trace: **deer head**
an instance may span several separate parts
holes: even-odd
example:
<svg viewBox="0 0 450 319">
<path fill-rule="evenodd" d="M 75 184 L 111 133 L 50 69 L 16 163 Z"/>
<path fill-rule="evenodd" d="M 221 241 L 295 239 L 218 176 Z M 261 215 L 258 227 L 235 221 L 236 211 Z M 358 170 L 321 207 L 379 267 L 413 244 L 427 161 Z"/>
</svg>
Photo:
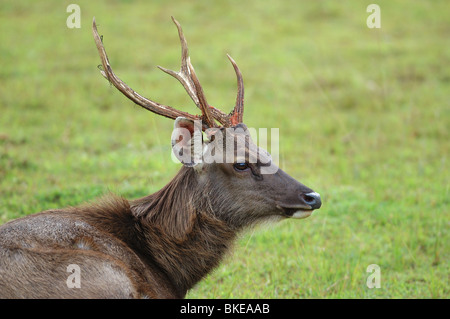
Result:
<svg viewBox="0 0 450 319">
<path fill-rule="evenodd" d="M 313 210 L 321 207 L 320 195 L 291 177 L 276 166 L 271 159 L 270 154 L 253 143 L 247 128 L 243 122 L 244 100 L 244 87 L 242 75 L 235 61 L 227 54 L 237 76 L 237 96 L 234 109 L 228 114 L 208 104 L 207 100 L 191 62 L 186 40 L 180 24 L 172 17 L 177 28 L 181 44 L 181 67 L 178 72 L 158 66 L 164 72 L 174 77 L 181 83 L 192 100 L 201 111 L 201 115 L 193 115 L 153 101 L 137 93 L 114 74 L 94 20 L 93 25 L 93 34 L 102 63 L 101 74 L 113 85 L 129 99 L 149 111 L 175 120 L 172 142 L 174 155 L 188 169 L 195 170 L 198 183 L 208 199 L 209 204 L 216 215 L 237 228 L 270 218 L 304 218 L 310 216 Z"/>
</svg>

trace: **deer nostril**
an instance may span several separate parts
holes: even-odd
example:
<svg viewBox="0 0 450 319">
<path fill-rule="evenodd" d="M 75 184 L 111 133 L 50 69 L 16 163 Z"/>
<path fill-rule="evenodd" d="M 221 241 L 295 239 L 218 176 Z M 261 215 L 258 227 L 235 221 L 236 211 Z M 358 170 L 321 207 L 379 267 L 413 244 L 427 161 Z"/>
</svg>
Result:
<svg viewBox="0 0 450 319">
<path fill-rule="evenodd" d="M 302 194 L 301 196 L 304 201 L 307 205 L 311 206 L 312 209 L 317 209 L 321 207 L 321 201 L 320 194 L 319 194 L 315 192 L 311 192 L 311 193 Z"/>
</svg>

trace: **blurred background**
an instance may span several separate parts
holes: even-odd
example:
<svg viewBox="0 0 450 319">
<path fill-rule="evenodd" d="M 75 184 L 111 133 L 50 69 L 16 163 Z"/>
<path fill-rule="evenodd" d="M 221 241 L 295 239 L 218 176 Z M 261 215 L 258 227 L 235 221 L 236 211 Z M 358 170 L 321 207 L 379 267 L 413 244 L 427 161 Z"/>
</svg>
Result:
<svg viewBox="0 0 450 319">
<path fill-rule="evenodd" d="M 100 76 L 97 66 L 101 63 L 90 31 L 94 15 L 114 71 L 119 77 L 138 92 L 151 99 L 193 113 L 198 112 L 179 82 L 155 68 L 159 65 L 175 70 L 179 69 L 180 49 L 177 31 L 169 16 L 173 16 L 181 23 L 189 45 L 191 57 L 209 102 L 228 113 L 235 102 L 236 82 L 234 71 L 226 57 L 227 52 L 236 60 L 245 78 L 245 124 L 255 128 L 279 128 L 280 168 L 322 195 L 323 207 L 306 220 L 290 220 L 252 230 L 242 235 L 234 250 L 217 270 L 188 293 L 189 298 L 449 298 L 449 212 L 450 42 L 450 3 L 446 1 L 376 1 L 380 8 L 381 28 L 369 28 L 367 24 L 369 1 L 154 1 L 36 1 L 2 0 L 0 4 L 0 223 L 46 209 L 79 204 L 111 191 L 132 199 L 154 192 L 169 182 L 182 165 L 170 161 L 170 139 L 173 122 L 145 111 L 128 100 Z M 65 11 L 71 2 L 81 7 L 80 28 L 68 28 L 67 19 L 73 12 Z M 380 288 L 369 288 L 367 267 L 372 264 L 380 266 Z"/>
</svg>

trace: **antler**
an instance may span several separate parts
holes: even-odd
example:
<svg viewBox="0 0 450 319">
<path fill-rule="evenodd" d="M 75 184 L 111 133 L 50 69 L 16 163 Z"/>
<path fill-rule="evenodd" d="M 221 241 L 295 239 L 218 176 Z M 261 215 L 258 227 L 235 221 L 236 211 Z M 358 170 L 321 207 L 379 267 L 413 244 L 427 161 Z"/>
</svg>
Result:
<svg viewBox="0 0 450 319">
<path fill-rule="evenodd" d="M 242 76 L 234 60 L 228 55 L 236 73 L 238 85 L 238 90 L 235 107 L 231 113 L 227 114 L 216 108 L 208 104 L 202 88 L 194 69 L 191 63 L 186 40 L 180 24 L 172 17 L 173 21 L 177 27 L 179 35 L 182 50 L 181 57 L 181 70 L 177 72 L 158 66 L 158 68 L 176 78 L 182 84 L 186 91 L 193 101 L 202 112 L 202 116 L 193 115 L 153 101 L 144 97 L 136 92 L 115 75 L 110 65 L 109 60 L 101 39 L 98 33 L 96 23 L 94 18 L 92 28 L 95 42 L 102 62 L 103 70 L 100 71 L 103 76 L 128 98 L 145 109 L 172 119 L 174 119 L 180 116 L 195 120 L 203 120 L 203 130 L 212 127 L 217 127 L 216 120 L 225 127 L 229 127 L 242 122 L 243 114 L 243 106 L 244 92 Z"/>
<path fill-rule="evenodd" d="M 121 92 L 128 98 L 137 104 L 148 110 L 160 115 L 173 119 L 181 116 L 198 121 L 198 116 L 194 116 L 188 113 L 177 110 L 169 106 L 163 105 L 148 99 L 136 92 L 114 74 L 110 65 L 109 60 L 101 39 L 98 33 L 96 23 L 94 17 L 93 24 L 93 33 L 95 42 L 102 62 L 103 70 L 100 70 L 101 74 Z"/>
<path fill-rule="evenodd" d="M 232 64 L 234 68 L 237 78 L 238 89 L 235 107 L 230 115 L 230 117 L 231 125 L 235 125 L 239 123 L 242 123 L 243 119 L 244 99 L 244 89 L 243 78 L 241 73 L 237 65 L 234 60 L 233 60 L 229 54 L 227 54 L 227 56 Z"/>
</svg>

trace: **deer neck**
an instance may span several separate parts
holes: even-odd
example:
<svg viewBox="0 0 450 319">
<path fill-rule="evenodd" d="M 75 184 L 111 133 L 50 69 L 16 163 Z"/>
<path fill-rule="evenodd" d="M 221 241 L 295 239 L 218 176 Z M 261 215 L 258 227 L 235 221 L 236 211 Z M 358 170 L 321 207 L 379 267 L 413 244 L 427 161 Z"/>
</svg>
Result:
<svg viewBox="0 0 450 319">
<path fill-rule="evenodd" d="M 236 236 L 236 231 L 225 222 L 215 217 L 214 209 L 207 198 L 203 189 L 199 189 L 197 173 L 191 168 L 183 167 L 173 180 L 159 191 L 153 194 L 131 202 L 131 209 L 140 222 L 142 229 L 142 234 L 145 243 L 143 248 L 152 258 L 172 281 L 172 284 L 184 294 L 206 275 L 218 265 Z"/>
</svg>

